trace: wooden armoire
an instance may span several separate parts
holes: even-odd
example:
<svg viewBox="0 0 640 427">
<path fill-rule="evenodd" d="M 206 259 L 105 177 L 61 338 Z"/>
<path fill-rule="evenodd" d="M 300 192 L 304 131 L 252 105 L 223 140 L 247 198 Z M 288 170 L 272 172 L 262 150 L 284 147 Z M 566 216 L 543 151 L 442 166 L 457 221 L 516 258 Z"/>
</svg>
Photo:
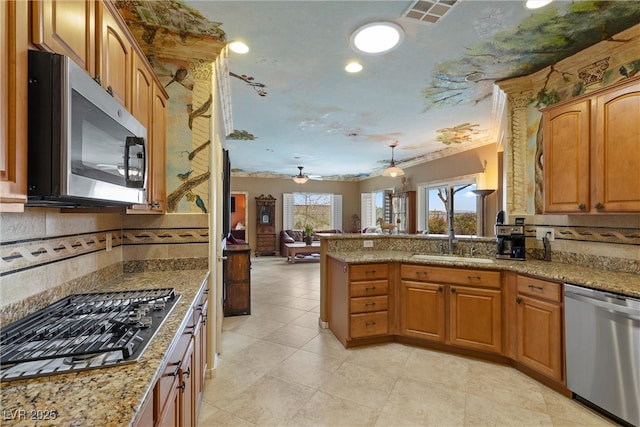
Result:
<svg viewBox="0 0 640 427">
<path fill-rule="evenodd" d="M 262 194 L 256 198 L 256 212 L 257 222 L 256 231 L 257 235 L 255 253 L 256 256 L 263 255 L 276 255 L 276 238 L 275 215 L 275 208 L 276 198 L 270 195 L 266 196 Z"/>
</svg>

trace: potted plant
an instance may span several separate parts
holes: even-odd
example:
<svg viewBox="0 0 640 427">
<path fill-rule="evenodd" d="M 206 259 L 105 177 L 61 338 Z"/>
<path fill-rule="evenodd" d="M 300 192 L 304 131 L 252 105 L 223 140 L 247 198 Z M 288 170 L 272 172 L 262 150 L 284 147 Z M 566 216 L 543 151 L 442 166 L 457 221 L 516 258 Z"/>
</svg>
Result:
<svg viewBox="0 0 640 427">
<path fill-rule="evenodd" d="M 313 228 L 311 225 L 305 225 L 304 228 L 304 240 L 305 244 L 310 245 L 312 244 L 312 240 Z"/>
</svg>

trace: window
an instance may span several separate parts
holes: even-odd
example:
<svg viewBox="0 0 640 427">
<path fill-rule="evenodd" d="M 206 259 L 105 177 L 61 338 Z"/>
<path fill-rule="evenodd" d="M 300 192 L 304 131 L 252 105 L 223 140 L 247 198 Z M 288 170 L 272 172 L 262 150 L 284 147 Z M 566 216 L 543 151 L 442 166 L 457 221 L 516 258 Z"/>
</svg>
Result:
<svg viewBox="0 0 640 427">
<path fill-rule="evenodd" d="M 426 184 L 419 187 L 418 195 L 419 215 L 418 219 L 421 229 L 430 234 L 448 234 L 449 230 L 448 221 L 450 209 L 452 213 L 454 230 L 455 235 L 477 235 L 478 225 L 478 198 L 473 191 L 476 187 L 474 178 L 454 182 L 432 185 Z M 450 194 L 454 194 L 451 201 Z"/>
<path fill-rule="evenodd" d="M 377 192 L 367 193 L 361 193 L 361 230 L 369 227 L 376 226 L 378 218 L 383 218 L 387 221 L 390 221 L 390 207 L 389 196 L 392 192 L 392 190 L 382 190 Z"/>
<path fill-rule="evenodd" d="M 342 230 L 342 196 L 333 194 L 321 193 L 287 193 L 283 195 L 283 229 L 304 229 L 306 225 L 311 225 L 314 230 L 318 230 L 337 229 Z"/>
</svg>

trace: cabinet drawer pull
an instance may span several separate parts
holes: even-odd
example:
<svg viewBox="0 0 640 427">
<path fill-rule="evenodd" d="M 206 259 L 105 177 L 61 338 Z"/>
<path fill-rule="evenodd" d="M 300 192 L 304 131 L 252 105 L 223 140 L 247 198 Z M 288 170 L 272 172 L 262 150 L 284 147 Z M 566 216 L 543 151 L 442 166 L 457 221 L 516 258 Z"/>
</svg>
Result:
<svg viewBox="0 0 640 427">
<path fill-rule="evenodd" d="M 544 291 L 544 287 L 540 286 L 532 285 L 528 285 L 529 288 L 533 290 L 542 291 Z"/>
<path fill-rule="evenodd" d="M 375 274 L 376 272 L 376 270 L 374 269 L 372 270 L 365 270 L 365 275 L 368 274 Z"/>
<path fill-rule="evenodd" d="M 373 287 L 365 287 L 365 291 L 374 290 L 376 290 L 376 286 L 371 286 Z"/>
<path fill-rule="evenodd" d="M 466 277 L 470 280 L 474 279 L 479 280 L 481 280 L 481 277 L 479 276 L 468 276 Z"/>
<path fill-rule="evenodd" d="M 376 325 L 376 322 L 374 321 L 370 322 L 366 322 L 365 325 L 367 327 Z"/>
<path fill-rule="evenodd" d="M 374 302 L 370 303 L 366 303 L 365 306 L 374 306 L 377 304 Z"/>
<path fill-rule="evenodd" d="M 422 276 L 420 275 L 427 276 L 428 274 L 428 272 L 424 271 L 417 271 L 416 274 L 417 277 Z"/>
</svg>

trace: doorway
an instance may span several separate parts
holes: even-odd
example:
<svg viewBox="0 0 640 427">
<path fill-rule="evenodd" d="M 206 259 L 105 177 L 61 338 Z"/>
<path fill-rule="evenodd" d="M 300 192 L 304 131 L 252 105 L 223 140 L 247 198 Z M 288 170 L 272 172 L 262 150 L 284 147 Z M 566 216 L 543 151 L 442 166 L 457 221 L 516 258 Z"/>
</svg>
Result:
<svg viewBox="0 0 640 427">
<path fill-rule="evenodd" d="M 249 239 L 250 234 L 248 228 L 248 211 L 247 206 L 248 192 L 231 192 L 231 214 L 230 221 L 231 233 L 234 238 L 245 241 L 246 243 L 250 244 Z"/>
</svg>

